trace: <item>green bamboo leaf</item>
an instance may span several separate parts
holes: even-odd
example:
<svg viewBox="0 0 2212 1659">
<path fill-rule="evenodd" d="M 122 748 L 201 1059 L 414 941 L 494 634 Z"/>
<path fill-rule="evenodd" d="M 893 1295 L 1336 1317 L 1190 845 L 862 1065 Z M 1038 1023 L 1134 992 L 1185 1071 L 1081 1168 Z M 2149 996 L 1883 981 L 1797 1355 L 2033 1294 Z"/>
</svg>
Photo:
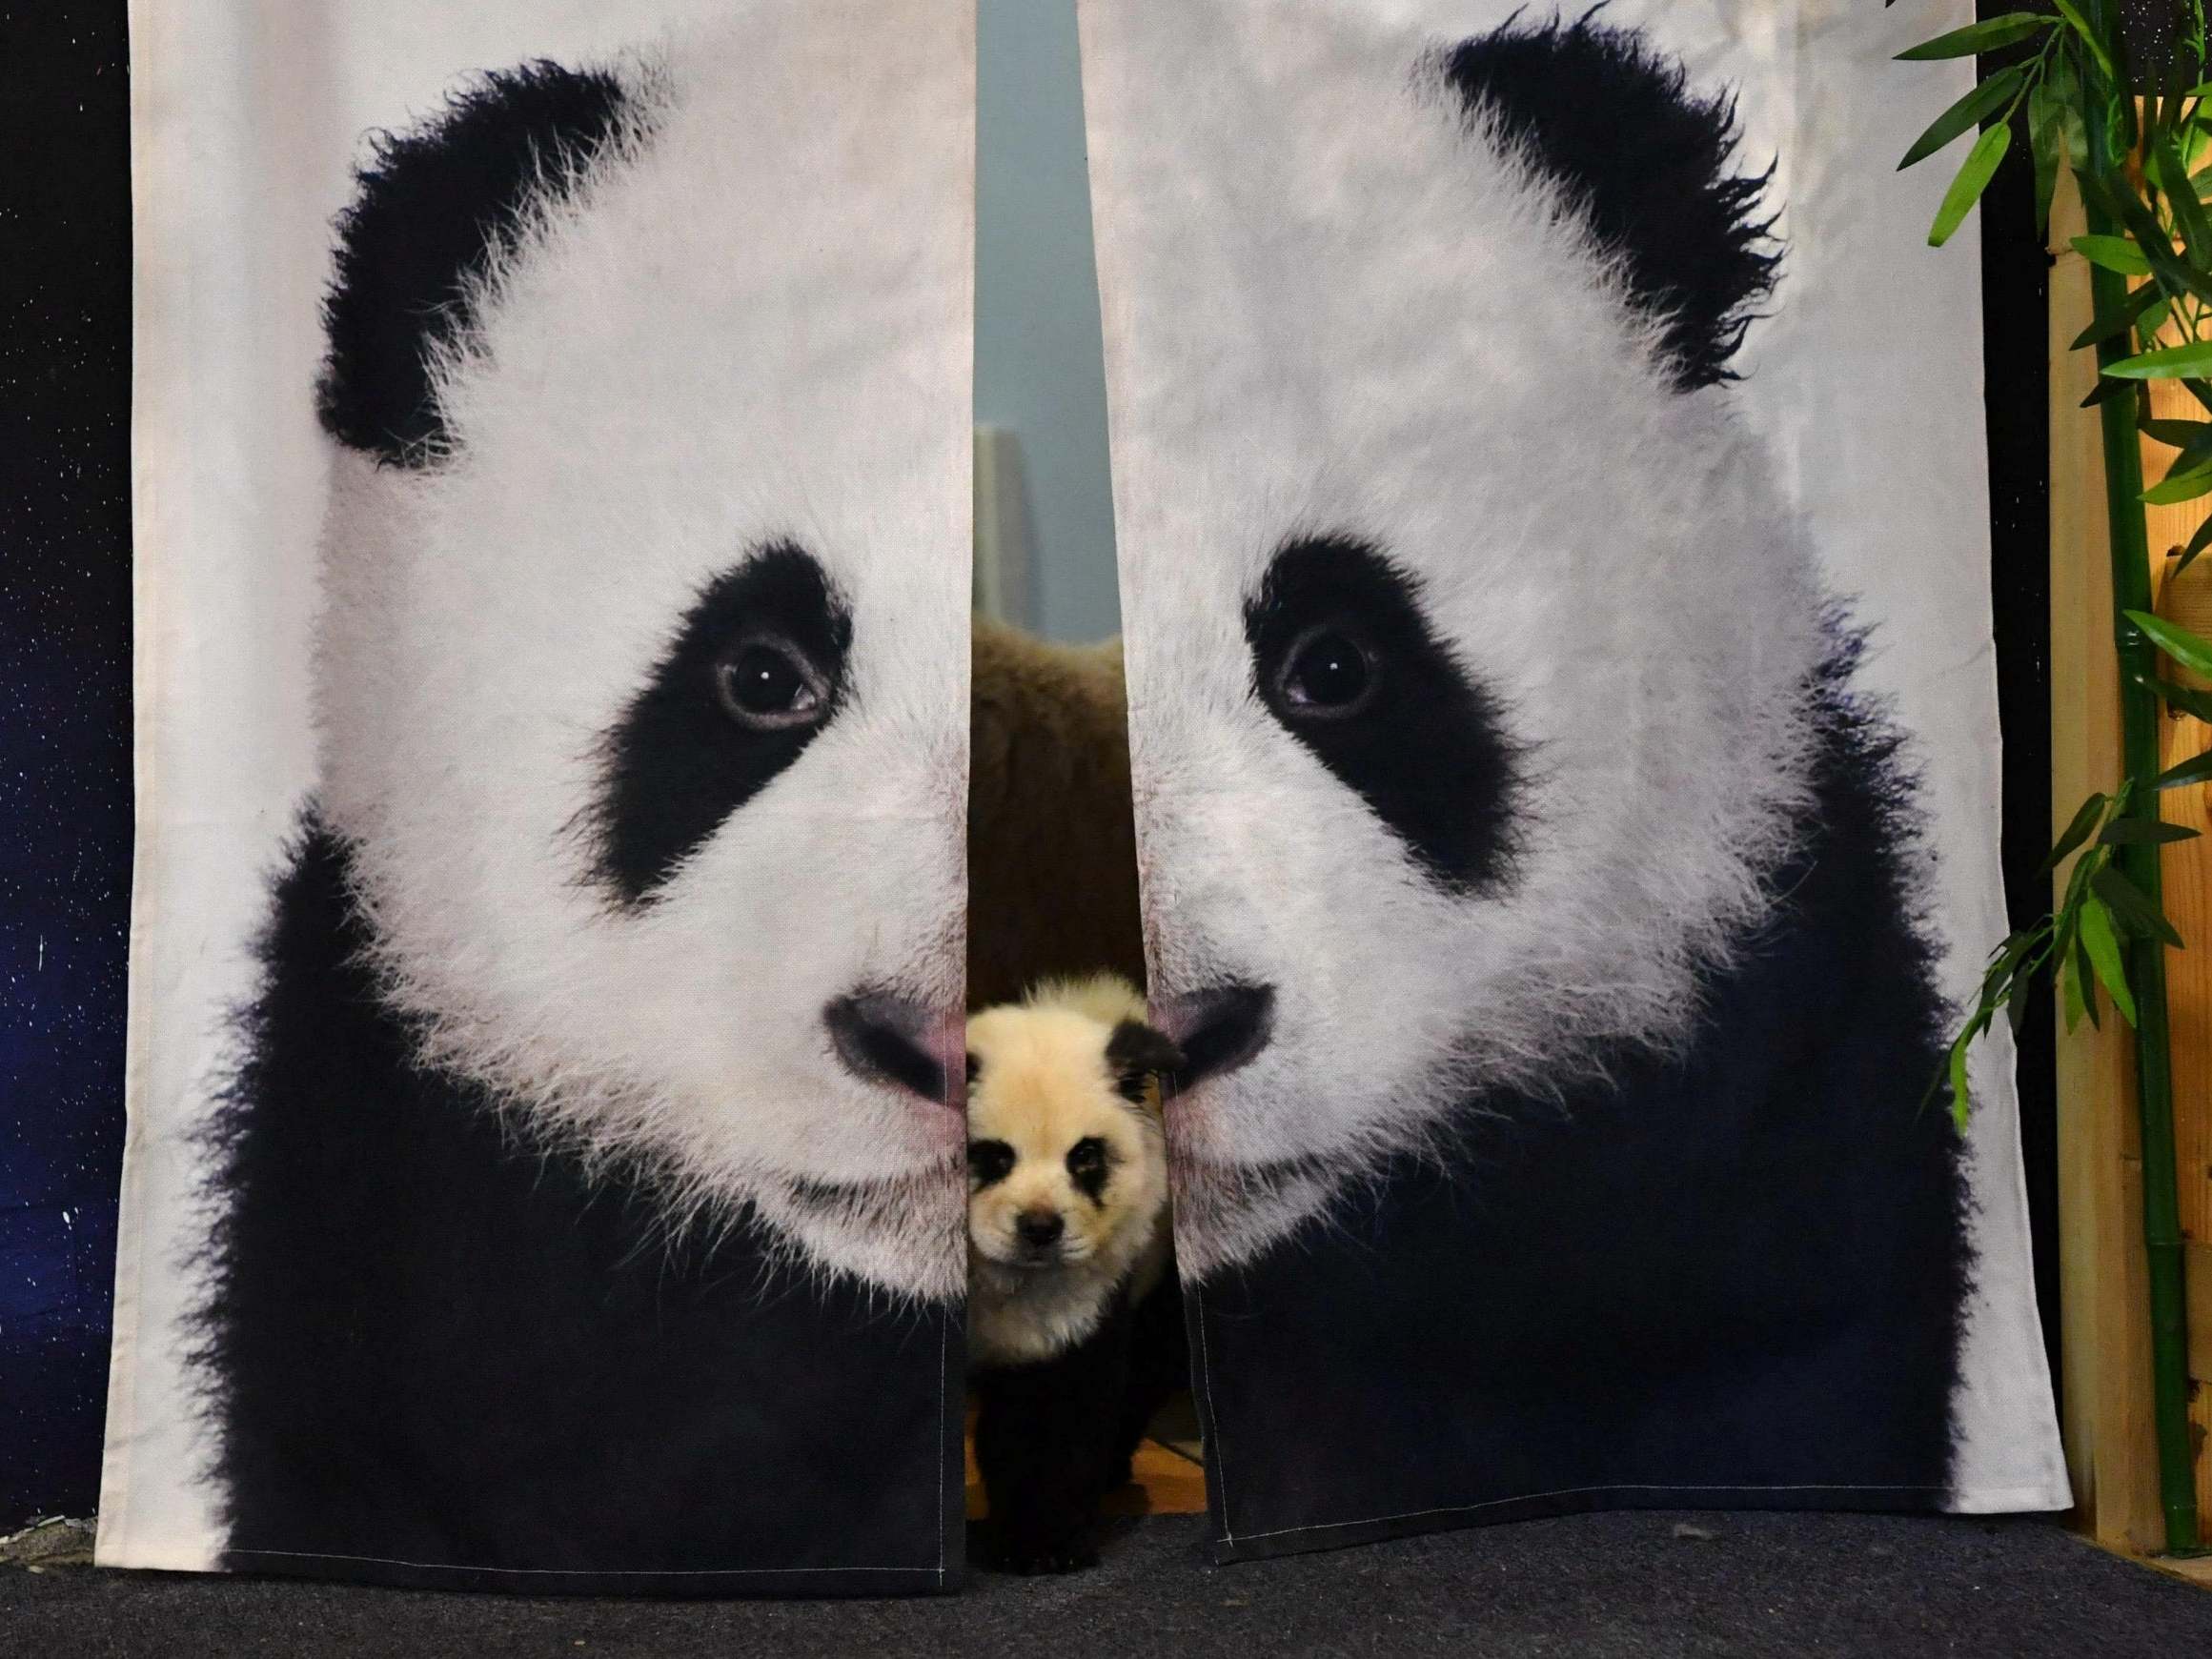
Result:
<svg viewBox="0 0 2212 1659">
<path fill-rule="evenodd" d="M 1999 125 L 1986 129 L 1976 141 L 1945 194 L 1929 232 L 1928 245 L 1939 248 L 1952 235 L 1982 193 L 2009 148 L 2011 133 L 2009 125 Z"/>
<path fill-rule="evenodd" d="M 1954 1042 L 1948 1062 L 1950 1092 L 1950 1113 L 1957 1131 L 1962 1135 L 1966 1132 L 1970 1119 L 1971 1102 L 1967 1084 L 1967 1056 L 1962 1042 Z"/>
<path fill-rule="evenodd" d="M 2183 472 L 2141 492 L 2138 498 L 2147 504 L 2163 505 L 2174 504 L 2197 498 L 2212 492 L 2212 468 L 2201 464 L 2196 469 Z"/>
<path fill-rule="evenodd" d="M 1938 151 L 2003 107 L 2017 92 L 2024 76 L 2019 68 L 2004 70 L 1979 84 L 1937 117 L 1913 144 L 1897 166 L 1901 172 Z"/>
<path fill-rule="evenodd" d="M 2093 970 L 2086 955 L 2078 942 L 2066 960 L 2063 981 L 2068 1030 L 2072 1032 L 2085 1014 L 2093 1028 L 2101 1026 L 2091 986 L 2093 982 Z"/>
<path fill-rule="evenodd" d="M 2115 845 L 2174 842 L 2197 838 L 2201 832 L 2191 827 L 2161 820 L 2131 817 L 2118 819 L 2105 826 L 2098 838 L 2100 844 Z"/>
<path fill-rule="evenodd" d="M 2047 78 L 2038 78 L 2030 86 L 2026 100 L 2026 124 L 2031 145 L 2038 237 L 2047 237 L 2050 207 L 2054 198 L 2056 178 L 2063 158 L 2063 111 L 2052 107 Z"/>
<path fill-rule="evenodd" d="M 2157 903 L 2117 867 L 2108 866 L 2097 872 L 2092 883 L 2095 893 L 2129 930 L 2141 937 L 2158 940 L 2174 948 L 2183 948 L 2183 940 Z"/>
<path fill-rule="evenodd" d="M 2154 790 L 2162 791 L 2198 784 L 2212 778 L 2212 751 L 2181 762 L 2157 775 L 2150 785 Z"/>
<path fill-rule="evenodd" d="M 2161 481 L 2178 481 L 2199 472 L 2212 468 L 2212 445 L 2201 441 L 2180 451 L 2169 462 Z"/>
<path fill-rule="evenodd" d="M 2141 250 L 2156 263 L 2161 255 L 2171 256 L 2174 251 L 2165 230 L 2141 198 L 2131 178 L 2115 167 L 2108 177 L 2093 167 L 2078 162 L 2075 169 L 2085 201 L 2103 212 L 2107 217 L 2125 226 Z"/>
<path fill-rule="evenodd" d="M 2136 327 L 2151 310 L 2162 302 L 2161 290 L 2154 283 L 2146 283 L 2131 291 L 2125 301 L 2094 318 L 2091 323 L 2072 340 L 2071 349 L 2080 350 L 2125 334 Z"/>
<path fill-rule="evenodd" d="M 2109 376 L 2133 379 L 2161 379 L 2212 374 L 2212 338 L 2146 352 L 2103 366 L 2102 373 Z"/>
<path fill-rule="evenodd" d="M 2212 421 L 2199 421 L 2171 418 L 2145 418 L 2139 423 L 2139 430 L 2161 443 L 2174 448 L 2186 450 L 2194 446 L 2212 446 Z"/>
<path fill-rule="evenodd" d="M 1993 954 L 1991 965 L 1985 977 L 1984 1002 L 1991 994 L 1990 987 L 2001 987 L 2015 977 L 2020 963 L 2033 948 L 2040 934 L 2040 925 L 2010 935 Z"/>
<path fill-rule="evenodd" d="M 2072 853 L 2086 842 L 2096 828 L 2110 799 L 2100 792 L 2092 794 L 2080 806 L 2036 873 L 2035 879 L 2040 880 L 2054 870 Z"/>
<path fill-rule="evenodd" d="M 2080 401 L 2078 407 L 2087 409 L 2135 390 L 2136 385 L 2134 381 L 2100 377 L 2092 391 Z"/>
<path fill-rule="evenodd" d="M 2054 9 L 2062 16 L 2080 37 L 2109 82 L 2118 86 L 2121 78 L 2105 44 L 2091 28 L 2072 0 L 2053 0 Z"/>
<path fill-rule="evenodd" d="M 2055 931 L 2057 947 L 2061 952 L 2070 948 L 2081 900 L 2088 891 L 2088 881 L 2100 864 L 2108 862 L 2112 855 L 2108 850 L 2092 846 L 2072 865 L 2066 890 L 2056 917 Z"/>
<path fill-rule="evenodd" d="M 2178 128 L 2176 143 L 2185 166 L 2193 170 L 2198 169 L 2203 156 L 2207 140 L 2207 133 L 2202 121 L 2193 114 Z M 2188 186 L 2202 200 L 2202 192 L 2198 187 L 2197 173 L 2192 171 Z"/>
<path fill-rule="evenodd" d="M 2080 938 L 2097 979 L 2127 1023 L 2134 1026 L 2137 1019 L 2136 1006 L 2127 982 L 2121 949 L 2108 910 L 2101 900 L 2093 898 L 2082 905 Z"/>
<path fill-rule="evenodd" d="M 2212 222 L 2208 222 L 2193 188 L 2188 183 L 2187 167 L 2175 148 L 2171 134 L 2162 132 L 2151 144 L 2147 165 L 2167 197 L 2168 208 L 2183 239 L 2188 263 L 2201 272 L 2212 266 Z"/>
<path fill-rule="evenodd" d="M 2182 686 L 2167 679 L 2158 678 L 2153 681 L 2154 689 L 2168 707 L 2202 721 L 2212 722 L 2212 694 Z M 2200 533 L 2212 540 L 2212 519 L 2207 519 L 2207 526 Z"/>
<path fill-rule="evenodd" d="M 2066 154 L 2078 163 L 2087 156 L 2087 148 L 2081 112 L 2082 103 L 2080 80 L 2071 54 L 2059 51 L 2048 59 L 2042 84 L 2046 90 L 2047 107 L 2060 126 L 2062 147 Z"/>
<path fill-rule="evenodd" d="M 2025 38 L 2051 26 L 2055 20 L 2047 14 L 2016 11 L 1961 28 L 1918 44 L 1896 55 L 1897 61 L 1925 61 L 1980 54 Z"/>
<path fill-rule="evenodd" d="M 2140 197 L 2125 174 L 2116 174 L 2110 183 L 2089 168 L 2078 167 L 2075 173 L 2086 201 L 2124 226 L 2149 262 L 2160 284 L 2172 296 L 2187 294 L 2212 303 L 2212 280 L 2191 270 L 2180 257 L 2163 229 Z"/>
<path fill-rule="evenodd" d="M 2197 529 L 2183 548 L 2181 556 L 2168 576 L 2177 576 L 2188 567 L 2212 541 L 2212 517 L 2208 517 Z M 2198 718 L 2212 719 L 2212 716 L 2201 715 Z"/>
<path fill-rule="evenodd" d="M 2151 264 L 2130 240 L 2122 236 L 2083 234 L 2071 238 L 2071 246 L 2092 264 L 2132 277 L 2151 275 Z"/>
<path fill-rule="evenodd" d="M 2163 651 L 2177 664 L 2198 674 L 2212 676 L 2212 641 L 2147 612 L 2129 610 L 2122 613 L 2126 620 L 2132 623 Z"/>
</svg>

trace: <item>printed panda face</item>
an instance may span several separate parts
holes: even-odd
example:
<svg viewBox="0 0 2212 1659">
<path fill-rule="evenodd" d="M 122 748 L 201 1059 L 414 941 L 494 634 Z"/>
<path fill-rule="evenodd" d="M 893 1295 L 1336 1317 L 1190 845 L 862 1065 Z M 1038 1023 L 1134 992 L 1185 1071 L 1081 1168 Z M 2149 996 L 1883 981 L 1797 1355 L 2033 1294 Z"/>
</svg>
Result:
<svg viewBox="0 0 2212 1659">
<path fill-rule="evenodd" d="M 1181 47 L 1147 58 L 1145 84 L 1094 89 L 1118 135 L 1096 188 L 1112 396 L 1134 768 L 1155 1019 L 1190 1059 L 1168 1116 L 1181 1263 L 1199 1275 L 1253 1257 L 1397 1152 L 1432 1147 L 1484 1095 L 1553 1093 L 1600 1072 L 1622 1046 L 1678 1043 L 1695 1018 L 1700 985 L 1771 903 L 1765 878 L 1790 845 L 1806 779 L 1808 681 L 1829 647 L 1811 556 L 1720 383 L 1746 315 L 1772 274 L 1750 182 L 1731 173 L 1732 117 L 1627 35 L 1584 23 L 1516 25 L 1422 59 L 1386 28 L 1312 9 L 1192 7 Z M 1208 65 L 1331 65 L 1327 72 L 1219 77 Z M 1622 129 L 1651 135 L 1626 153 L 1609 136 Z M 1191 181 L 1180 194 L 1143 186 L 1161 175 Z"/>
<path fill-rule="evenodd" d="M 326 603 L 316 684 L 324 816 L 350 843 L 389 996 L 422 1025 L 428 1058 L 482 1081 L 525 1127 L 655 1180 L 673 1224 L 752 1206 L 810 1265 L 913 1295 L 954 1296 L 964 1283 L 962 1053 L 969 455 L 968 110 L 958 88 L 903 76 L 858 8 L 761 9 L 679 60 L 597 77 L 540 68 L 495 82 L 422 137 L 387 144 L 345 229 L 323 415 L 342 439 L 325 545 Z M 493 174 L 502 154 L 524 194 L 478 212 L 485 232 L 442 310 L 407 286 L 413 197 L 453 218 L 452 181 Z M 415 327 L 429 403 L 386 409 L 396 374 L 377 330 Z M 838 75 L 776 73 L 803 53 L 829 54 Z"/>
</svg>

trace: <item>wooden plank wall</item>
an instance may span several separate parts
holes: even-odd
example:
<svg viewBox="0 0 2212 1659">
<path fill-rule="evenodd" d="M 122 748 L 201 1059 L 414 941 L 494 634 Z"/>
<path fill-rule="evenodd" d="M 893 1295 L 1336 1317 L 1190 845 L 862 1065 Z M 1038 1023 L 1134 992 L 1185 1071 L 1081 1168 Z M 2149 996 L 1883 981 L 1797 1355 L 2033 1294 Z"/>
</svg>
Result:
<svg viewBox="0 0 2212 1659">
<path fill-rule="evenodd" d="M 2152 1427 L 2140 1156 L 2129 1033 L 2109 1017 L 2102 1031 L 2084 1026 L 2059 1039 L 2064 1423 L 2081 1525 L 2100 1542 L 2134 1554 L 2163 1549 Z M 2054 822 L 2065 823 L 2089 791 L 2110 788 L 2120 774 L 2120 739 L 2099 415 L 2077 405 L 2096 381 L 2092 354 L 2068 348 L 2091 314 L 2087 267 L 2068 243 L 2082 228 L 2079 203 L 2065 184 L 2053 212 L 2050 326 L 2053 788 Z M 2212 1381 L 2212 838 L 2168 848 L 2163 857 L 2166 908 L 2191 948 L 2167 957 L 2182 1228 L 2188 1238 L 2192 1377 Z M 2167 550 L 2186 541 L 2209 510 L 2205 501 L 2148 510 L 2154 582 L 2163 582 Z M 2198 629 L 2212 630 L 2212 555 L 2161 597 L 2161 609 Z M 2212 1421 L 2212 1388 L 2197 1387 L 2192 1402 L 2200 1512 L 2212 1518 L 2212 1465 L 2202 1450 Z M 2168 765 L 2212 745 L 2212 732 L 2196 720 L 2166 718 L 2161 743 Z M 2212 830 L 2204 788 L 2168 792 L 2161 807 L 2167 819 Z M 2156 387 L 2153 412 L 2172 417 L 2202 414 L 2185 392 Z M 2173 451 L 2143 439 L 2144 474 L 2155 481 Z"/>
</svg>

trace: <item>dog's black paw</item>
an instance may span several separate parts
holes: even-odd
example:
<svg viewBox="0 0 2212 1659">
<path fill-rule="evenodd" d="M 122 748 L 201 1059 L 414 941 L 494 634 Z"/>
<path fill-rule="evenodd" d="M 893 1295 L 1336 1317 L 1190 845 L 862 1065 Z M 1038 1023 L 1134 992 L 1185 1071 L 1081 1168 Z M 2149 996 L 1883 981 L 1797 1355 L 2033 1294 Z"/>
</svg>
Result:
<svg viewBox="0 0 2212 1659">
<path fill-rule="evenodd" d="M 989 1539 L 983 1552 L 983 1565 L 1019 1576 L 1059 1575 L 1086 1569 L 1099 1564 L 1098 1541 L 1091 1535 L 1043 1537 L 1008 1537 L 1001 1533 Z"/>
<path fill-rule="evenodd" d="M 1003 1560 L 1003 1570 L 1022 1576 L 1060 1575 L 1086 1569 L 1097 1566 L 1100 1552 L 1094 1546 L 1082 1545 L 1033 1551 L 1009 1552 Z"/>
</svg>

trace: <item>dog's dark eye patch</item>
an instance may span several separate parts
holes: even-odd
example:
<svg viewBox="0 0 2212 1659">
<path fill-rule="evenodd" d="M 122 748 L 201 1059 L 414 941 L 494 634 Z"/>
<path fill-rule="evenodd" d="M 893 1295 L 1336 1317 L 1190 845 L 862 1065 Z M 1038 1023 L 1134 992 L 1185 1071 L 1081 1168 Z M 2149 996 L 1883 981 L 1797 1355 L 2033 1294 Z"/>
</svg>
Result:
<svg viewBox="0 0 2212 1659">
<path fill-rule="evenodd" d="M 851 617 L 817 559 L 792 544 L 777 542 L 713 581 L 686 615 L 664 657 L 605 740 L 602 779 L 594 822 L 598 874 L 628 903 L 645 900 L 730 816 L 789 766 L 834 717 L 842 698 L 853 632 Z"/>
<path fill-rule="evenodd" d="M 1110 1175 L 1110 1161 L 1105 1141 L 1097 1137 L 1086 1137 L 1075 1143 L 1065 1155 L 1065 1163 L 1072 1184 L 1095 1204 L 1100 1202 Z"/>
<path fill-rule="evenodd" d="M 1453 891 L 1472 891 L 1503 880 L 1510 862 L 1514 785 L 1513 751 L 1494 698 L 1471 678 L 1427 624 L 1416 580 L 1371 546 L 1349 537 L 1322 536 L 1294 541 L 1278 552 L 1244 617 L 1258 695 L 1277 721 L 1363 799 L 1435 881 Z"/>
<path fill-rule="evenodd" d="M 968 1161 L 971 1177 L 979 1190 L 1003 1181 L 1011 1171 L 1016 1161 L 1014 1149 L 1005 1142 L 994 1140 L 971 1141 L 968 1145 Z"/>
</svg>

